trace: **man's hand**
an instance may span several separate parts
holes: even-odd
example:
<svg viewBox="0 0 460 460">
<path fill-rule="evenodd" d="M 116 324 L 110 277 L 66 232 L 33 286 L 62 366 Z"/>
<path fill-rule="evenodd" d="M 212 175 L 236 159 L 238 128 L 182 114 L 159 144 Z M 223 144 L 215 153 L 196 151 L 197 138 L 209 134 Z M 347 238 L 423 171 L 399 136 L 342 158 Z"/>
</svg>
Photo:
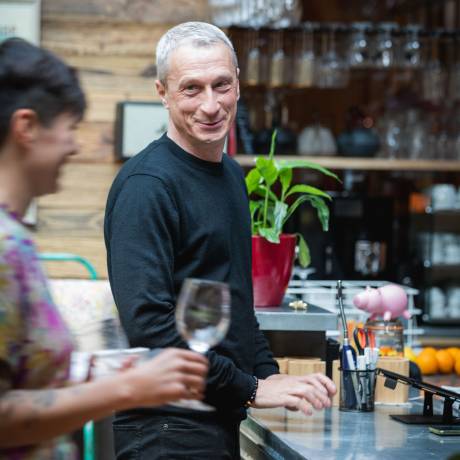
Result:
<svg viewBox="0 0 460 460">
<path fill-rule="evenodd" d="M 317 373 L 304 376 L 295 376 L 279 374 L 271 376 L 264 380 L 259 381 L 256 397 L 252 407 L 261 408 L 265 408 L 284 407 L 290 410 L 300 410 L 307 415 L 312 415 L 313 409 L 320 410 L 331 406 L 331 398 L 337 391 L 334 383 L 329 378 L 322 374 Z"/>
</svg>

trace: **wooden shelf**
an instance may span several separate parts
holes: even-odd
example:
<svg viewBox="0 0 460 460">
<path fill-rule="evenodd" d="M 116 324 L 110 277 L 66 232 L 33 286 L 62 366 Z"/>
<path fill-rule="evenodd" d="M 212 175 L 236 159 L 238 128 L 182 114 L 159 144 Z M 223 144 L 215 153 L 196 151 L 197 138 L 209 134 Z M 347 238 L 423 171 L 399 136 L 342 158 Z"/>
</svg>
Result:
<svg viewBox="0 0 460 460">
<path fill-rule="evenodd" d="M 368 158 L 325 156 L 283 155 L 278 155 L 276 160 L 298 160 L 302 159 L 314 162 L 324 167 L 334 170 L 352 170 L 375 171 L 413 171 L 436 172 L 460 172 L 460 161 L 430 160 L 410 160 L 396 159 Z M 254 166 L 255 156 L 251 155 L 237 155 L 234 157 L 243 167 L 250 167 Z"/>
</svg>

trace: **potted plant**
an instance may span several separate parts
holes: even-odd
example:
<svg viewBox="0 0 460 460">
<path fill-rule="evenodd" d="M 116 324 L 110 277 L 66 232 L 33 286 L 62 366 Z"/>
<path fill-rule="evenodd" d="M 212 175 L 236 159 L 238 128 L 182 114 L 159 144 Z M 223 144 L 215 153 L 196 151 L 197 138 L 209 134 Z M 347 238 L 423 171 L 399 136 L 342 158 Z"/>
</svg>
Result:
<svg viewBox="0 0 460 460">
<path fill-rule="evenodd" d="M 259 307 L 280 305 L 288 285 L 292 270 L 296 245 L 298 244 L 298 261 L 303 268 L 310 264 L 310 252 L 306 242 L 300 233 L 292 234 L 284 234 L 283 229 L 285 224 L 301 204 L 308 201 L 317 210 L 317 214 L 324 231 L 328 231 L 329 219 L 329 209 L 325 200 L 331 200 L 330 195 L 315 187 L 305 184 L 292 184 L 293 172 L 294 168 L 306 168 L 313 169 L 333 178 L 339 180 L 335 174 L 315 163 L 299 159 L 292 161 L 285 160 L 275 161 L 274 156 L 276 140 L 276 129 L 272 135 L 270 150 L 267 157 L 256 157 L 256 166 L 248 172 L 245 179 L 250 201 L 250 208 L 252 231 L 252 272 L 254 291 L 254 304 Z"/>
</svg>

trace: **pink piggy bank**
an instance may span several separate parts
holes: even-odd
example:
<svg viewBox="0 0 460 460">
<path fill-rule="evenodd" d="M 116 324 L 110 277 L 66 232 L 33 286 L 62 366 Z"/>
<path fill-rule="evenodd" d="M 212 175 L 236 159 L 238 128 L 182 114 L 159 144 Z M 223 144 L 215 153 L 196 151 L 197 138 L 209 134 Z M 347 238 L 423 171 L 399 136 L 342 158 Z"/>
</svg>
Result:
<svg viewBox="0 0 460 460">
<path fill-rule="evenodd" d="M 381 297 L 380 292 L 376 289 L 372 288 L 368 286 L 365 291 L 360 292 L 354 297 L 353 302 L 356 307 L 361 309 L 371 314 L 372 318 L 380 313 L 381 305 Z"/>
<path fill-rule="evenodd" d="M 383 316 L 384 321 L 388 321 L 402 315 L 406 318 L 410 318 L 410 314 L 407 308 L 407 295 L 402 287 L 394 284 L 389 284 L 376 289 L 367 287 L 365 291 L 359 293 L 354 297 L 353 302 L 356 307 L 368 312 L 371 313 L 371 320 L 378 316 Z"/>
<path fill-rule="evenodd" d="M 402 287 L 394 284 L 390 284 L 378 288 L 382 301 L 383 320 L 387 321 L 402 315 L 408 320 L 411 316 L 407 308 L 408 299 L 406 293 Z"/>
</svg>

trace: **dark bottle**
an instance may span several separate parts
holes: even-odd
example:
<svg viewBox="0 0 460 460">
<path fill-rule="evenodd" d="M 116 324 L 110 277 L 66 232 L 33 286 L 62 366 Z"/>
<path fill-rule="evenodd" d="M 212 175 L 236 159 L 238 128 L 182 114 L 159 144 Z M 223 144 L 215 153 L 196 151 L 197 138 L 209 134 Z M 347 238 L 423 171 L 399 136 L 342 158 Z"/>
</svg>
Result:
<svg viewBox="0 0 460 460">
<path fill-rule="evenodd" d="M 267 127 L 255 134 L 254 149 L 257 154 L 266 154 L 269 152 L 272 134 L 274 129 L 277 129 L 276 148 L 275 153 L 278 155 L 294 155 L 297 151 L 297 137 L 293 131 L 288 126 L 288 114 L 287 107 L 278 104 L 271 108 L 269 104 L 266 108 L 267 119 L 266 125 Z"/>
</svg>

